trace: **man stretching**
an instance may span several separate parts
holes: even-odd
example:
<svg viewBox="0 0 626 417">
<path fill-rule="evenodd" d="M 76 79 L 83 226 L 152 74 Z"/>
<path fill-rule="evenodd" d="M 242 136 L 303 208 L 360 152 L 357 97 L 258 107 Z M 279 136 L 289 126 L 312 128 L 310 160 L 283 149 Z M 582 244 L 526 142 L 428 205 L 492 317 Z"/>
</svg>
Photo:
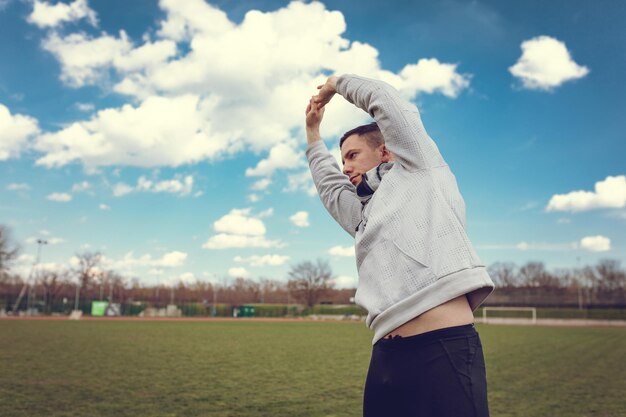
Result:
<svg viewBox="0 0 626 417">
<path fill-rule="evenodd" d="M 365 384 L 363 411 L 365 417 L 440 416 L 488 416 L 486 373 L 481 341 L 474 327 L 473 312 L 493 290 L 494 285 L 468 239 L 465 229 L 465 206 L 454 177 L 435 144 L 425 131 L 416 107 L 400 97 L 395 89 L 383 82 L 353 75 L 331 76 L 310 101 L 306 109 L 307 155 L 314 182 L 324 206 L 339 224 L 354 237 L 359 280 L 355 301 L 369 312 L 365 323 L 374 331 L 372 356 Z M 319 129 L 325 106 L 336 93 L 373 116 L 375 123 L 358 127 L 344 134 L 340 141 L 343 173 L 321 139 Z"/>
</svg>

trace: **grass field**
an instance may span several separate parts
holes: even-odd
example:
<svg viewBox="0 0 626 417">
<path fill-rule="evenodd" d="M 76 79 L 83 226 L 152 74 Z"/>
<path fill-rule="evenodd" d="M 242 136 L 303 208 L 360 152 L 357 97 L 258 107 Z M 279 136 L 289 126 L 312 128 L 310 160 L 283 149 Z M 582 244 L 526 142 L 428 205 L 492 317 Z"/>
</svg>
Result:
<svg viewBox="0 0 626 417">
<path fill-rule="evenodd" d="M 0 320 L 0 416 L 14 417 L 29 416 L 264 416 L 360 416 L 362 389 L 369 360 L 371 334 L 362 323 L 258 322 L 208 322 L 22 321 Z M 626 416 L 626 328 L 570 328 L 479 325 L 487 366 L 491 417 L 575 417 L 580 416 L 617 417 Z"/>
</svg>

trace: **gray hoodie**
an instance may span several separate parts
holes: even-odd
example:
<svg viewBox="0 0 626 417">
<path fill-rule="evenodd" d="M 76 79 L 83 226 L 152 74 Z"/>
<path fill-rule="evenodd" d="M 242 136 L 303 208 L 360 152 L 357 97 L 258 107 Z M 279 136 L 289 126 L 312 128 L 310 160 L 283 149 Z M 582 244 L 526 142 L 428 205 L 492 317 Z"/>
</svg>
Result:
<svg viewBox="0 0 626 417">
<path fill-rule="evenodd" d="M 392 152 L 395 161 L 370 198 L 362 202 L 355 189 L 321 140 L 308 145 L 307 155 L 314 182 L 324 206 L 340 225 L 355 238 L 356 260 L 359 278 L 355 301 L 369 312 L 365 323 L 374 331 L 373 343 L 404 323 L 435 307 L 466 293 L 472 310 L 476 309 L 493 290 L 494 285 L 468 239 L 465 229 L 465 204 L 457 186 L 456 180 L 435 144 L 425 131 L 417 107 L 401 98 L 394 88 L 383 82 L 352 75 L 344 75 L 337 81 L 337 91 L 347 100 L 370 114 L 376 121 L 384 137 L 386 146 Z"/>
</svg>

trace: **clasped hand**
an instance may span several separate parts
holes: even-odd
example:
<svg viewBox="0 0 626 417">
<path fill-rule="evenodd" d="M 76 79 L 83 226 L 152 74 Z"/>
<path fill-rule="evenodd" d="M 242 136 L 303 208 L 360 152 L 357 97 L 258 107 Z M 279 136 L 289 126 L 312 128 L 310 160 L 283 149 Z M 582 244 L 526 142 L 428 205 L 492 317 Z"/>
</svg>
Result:
<svg viewBox="0 0 626 417">
<path fill-rule="evenodd" d="M 336 88 L 337 76 L 330 76 L 324 85 L 318 85 L 318 95 L 312 96 L 308 104 L 305 112 L 306 116 L 306 122 L 307 128 L 318 128 L 322 120 L 325 106 L 332 98 L 336 92 Z"/>
</svg>

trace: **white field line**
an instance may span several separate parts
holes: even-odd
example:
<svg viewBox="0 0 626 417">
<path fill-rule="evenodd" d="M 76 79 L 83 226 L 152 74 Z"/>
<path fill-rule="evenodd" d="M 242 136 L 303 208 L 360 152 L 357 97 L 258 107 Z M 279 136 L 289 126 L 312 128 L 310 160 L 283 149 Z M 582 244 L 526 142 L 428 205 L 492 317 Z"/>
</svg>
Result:
<svg viewBox="0 0 626 417">
<path fill-rule="evenodd" d="M 475 318 L 476 323 L 490 324 L 523 325 L 552 326 L 601 326 L 626 327 L 626 320 L 604 320 L 582 319 L 536 319 L 536 323 L 534 325 L 532 319 L 516 318 L 487 318 L 487 320 L 483 320 L 483 318 Z"/>
</svg>

